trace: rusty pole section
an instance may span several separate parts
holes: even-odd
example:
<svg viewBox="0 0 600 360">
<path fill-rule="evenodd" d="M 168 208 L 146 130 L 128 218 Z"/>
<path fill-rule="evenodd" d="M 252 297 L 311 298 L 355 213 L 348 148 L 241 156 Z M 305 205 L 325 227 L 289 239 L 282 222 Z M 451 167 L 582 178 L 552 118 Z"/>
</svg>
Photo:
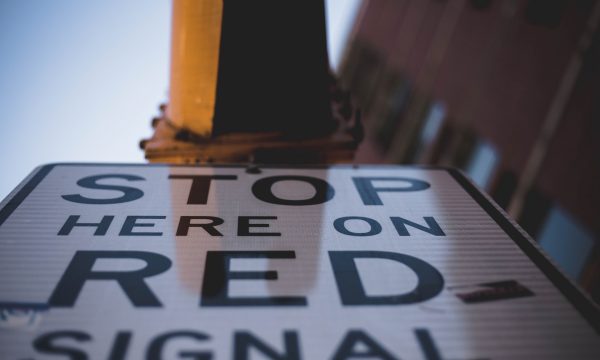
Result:
<svg viewBox="0 0 600 360">
<path fill-rule="evenodd" d="M 212 133 L 215 102 L 223 4 L 221 0 L 174 0 L 173 4 L 171 38 L 171 54 L 169 103 L 167 115 L 174 125 L 205 137 L 209 137 Z"/>
<path fill-rule="evenodd" d="M 362 138 L 362 128 L 357 110 L 353 107 L 348 93 L 340 90 L 334 77 L 330 72 L 326 46 L 325 9 L 323 1 L 283 2 L 279 0 L 251 0 L 235 1 L 213 0 L 173 0 L 173 11 L 169 100 L 161 109 L 160 115 L 153 120 L 154 136 L 140 143 L 149 162 L 178 163 L 201 163 L 210 162 L 233 163 L 331 163 L 352 161 L 355 149 Z"/>
</svg>

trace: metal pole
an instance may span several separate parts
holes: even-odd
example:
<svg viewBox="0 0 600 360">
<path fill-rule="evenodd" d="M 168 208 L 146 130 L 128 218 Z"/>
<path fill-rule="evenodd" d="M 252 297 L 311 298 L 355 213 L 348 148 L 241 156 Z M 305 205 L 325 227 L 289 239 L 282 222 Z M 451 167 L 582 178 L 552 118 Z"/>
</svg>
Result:
<svg viewBox="0 0 600 360">
<path fill-rule="evenodd" d="M 200 136 L 209 137 L 212 133 L 216 91 L 223 5 L 223 0 L 173 0 L 169 102 L 167 110 L 167 117 L 177 127 L 186 129 Z"/>
</svg>

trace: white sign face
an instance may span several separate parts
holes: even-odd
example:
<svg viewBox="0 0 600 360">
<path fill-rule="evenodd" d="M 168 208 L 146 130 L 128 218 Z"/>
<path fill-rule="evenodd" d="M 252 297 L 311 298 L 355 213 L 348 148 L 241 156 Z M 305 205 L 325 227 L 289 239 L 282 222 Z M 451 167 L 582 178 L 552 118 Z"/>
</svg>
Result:
<svg viewBox="0 0 600 360">
<path fill-rule="evenodd" d="M 87 164 L 56 164 L 39 168 L 3 202 L 0 211 L 0 359 L 428 359 L 600 359 L 599 311 L 539 252 L 538 248 L 460 174 L 451 170 L 385 166 L 309 168 L 262 168 Z"/>
</svg>

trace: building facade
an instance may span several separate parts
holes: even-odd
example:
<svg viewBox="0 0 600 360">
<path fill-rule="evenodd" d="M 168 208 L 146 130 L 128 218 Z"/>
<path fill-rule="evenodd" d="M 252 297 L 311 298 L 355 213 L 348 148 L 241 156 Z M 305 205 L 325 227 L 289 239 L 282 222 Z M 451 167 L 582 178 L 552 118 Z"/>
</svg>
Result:
<svg viewBox="0 0 600 360">
<path fill-rule="evenodd" d="M 358 162 L 381 162 L 431 164 L 460 167 L 516 219 L 571 278 L 580 283 L 596 301 L 600 301 L 600 223 L 595 219 L 600 213 L 600 93 L 600 33 L 598 29 L 600 5 L 592 0 L 568 1 L 564 0 L 486 0 L 454 1 L 432 0 L 371 0 L 364 2 L 340 68 L 340 83 L 352 93 L 363 112 L 367 138 L 357 155 Z"/>
</svg>

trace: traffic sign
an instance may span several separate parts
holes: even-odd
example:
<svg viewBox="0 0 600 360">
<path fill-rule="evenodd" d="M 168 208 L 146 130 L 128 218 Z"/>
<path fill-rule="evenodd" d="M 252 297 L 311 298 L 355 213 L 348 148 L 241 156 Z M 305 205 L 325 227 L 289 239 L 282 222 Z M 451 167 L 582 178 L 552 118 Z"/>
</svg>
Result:
<svg viewBox="0 0 600 360">
<path fill-rule="evenodd" d="M 599 309 L 553 265 L 524 232 L 459 172 L 453 169 L 386 166 L 273 167 L 265 166 L 186 166 L 103 164 L 51 164 L 36 169 L 0 206 L 0 357 L 10 359 L 129 359 L 363 359 L 463 359 L 600 358 Z"/>
</svg>

